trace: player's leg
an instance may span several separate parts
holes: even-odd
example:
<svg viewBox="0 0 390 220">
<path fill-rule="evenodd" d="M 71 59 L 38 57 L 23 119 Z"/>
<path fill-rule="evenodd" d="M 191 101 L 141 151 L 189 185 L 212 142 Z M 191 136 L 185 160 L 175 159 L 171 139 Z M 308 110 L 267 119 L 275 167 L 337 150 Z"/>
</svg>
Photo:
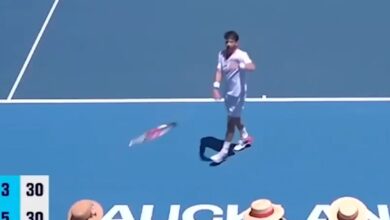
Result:
<svg viewBox="0 0 390 220">
<path fill-rule="evenodd" d="M 228 114 L 227 121 L 227 125 L 226 129 L 225 138 L 222 148 L 219 152 L 211 157 L 211 158 L 214 162 L 219 163 L 223 161 L 227 156 L 229 151 L 232 140 L 233 140 L 236 126 L 236 121 L 234 115 L 235 115 L 236 105 L 237 101 L 236 101 L 235 97 L 227 96 L 225 98 L 225 104 Z"/>
<path fill-rule="evenodd" d="M 235 130 L 235 126 L 236 127 L 234 118 L 233 118 L 229 116 L 227 118 L 227 125 L 225 137 L 225 146 L 226 144 L 226 143 L 230 144 L 232 141 L 234 137 Z M 222 149 L 226 149 L 228 147 L 224 146 Z"/>
<path fill-rule="evenodd" d="M 237 116 L 238 116 L 235 123 L 240 133 L 240 138 L 239 142 L 234 148 L 234 150 L 238 151 L 243 149 L 253 143 L 253 138 L 249 135 L 245 125 L 244 124 L 242 118 L 242 112 L 244 108 L 245 100 L 243 97 L 242 99 L 240 99 L 238 104 L 237 107 Z"/>
<path fill-rule="evenodd" d="M 228 116 L 227 119 L 227 132 L 226 132 L 224 145 L 222 149 L 226 151 L 226 149 L 228 149 L 234 137 L 235 130 L 236 126 L 237 108 L 238 98 L 236 97 L 231 96 L 227 95 L 226 97 L 225 104 L 227 111 Z"/>
<path fill-rule="evenodd" d="M 243 119 L 239 118 L 236 124 L 237 124 L 237 127 L 240 132 L 240 139 L 238 143 L 234 148 L 235 151 L 239 151 L 252 144 L 253 140 L 253 139 L 248 133 L 245 126 L 242 122 L 242 120 Z"/>
<path fill-rule="evenodd" d="M 228 116 L 227 121 L 227 126 L 226 130 L 225 139 L 223 145 L 221 149 L 217 154 L 213 155 L 210 159 L 217 163 L 219 163 L 223 161 L 227 156 L 229 152 L 231 143 L 233 139 L 235 131 L 235 128 L 236 126 L 234 118 Z"/>
<path fill-rule="evenodd" d="M 241 117 L 237 119 L 237 121 L 236 125 L 238 130 L 239 130 L 241 139 L 244 139 L 248 137 L 249 135 L 244 124 L 243 123 L 242 119 Z"/>
<path fill-rule="evenodd" d="M 236 125 L 236 121 L 234 117 L 228 116 L 227 121 L 227 129 L 225 137 L 225 140 L 223 145 L 222 150 L 223 151 L 227 153 L 229 149 L 231 143 L 234 137 Z"/>
</svg>

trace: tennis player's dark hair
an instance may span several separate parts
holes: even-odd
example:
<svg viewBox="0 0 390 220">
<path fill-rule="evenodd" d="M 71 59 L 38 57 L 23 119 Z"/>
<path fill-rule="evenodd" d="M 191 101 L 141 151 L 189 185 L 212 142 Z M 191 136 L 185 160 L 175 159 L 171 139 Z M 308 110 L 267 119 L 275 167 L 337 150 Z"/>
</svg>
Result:
<svg viewBox="0 0 390 220">
<path fill-rule="evenodd" d="M 233 31 L 227 31 L 226 33 L 225 31 L 224 38 L 225 40 L 232 39 L 236 41 L 240 40 L 239 39 L 239 36 L 237 32 Z"/>
</svg>

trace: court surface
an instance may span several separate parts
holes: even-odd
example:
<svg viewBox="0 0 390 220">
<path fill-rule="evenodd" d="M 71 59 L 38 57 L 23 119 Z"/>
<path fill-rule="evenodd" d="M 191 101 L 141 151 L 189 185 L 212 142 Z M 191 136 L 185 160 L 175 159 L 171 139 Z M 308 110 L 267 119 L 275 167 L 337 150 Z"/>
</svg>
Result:
<svg viewBox="0 0 390 220">
<path fill-rule="evenodd" d="M 246 12 L 238 19 L 228 22 L 229 14 L 225 11 L 216 17 L 215 12 L 222 3 L 231 4 L 235 1 L 195 2 L 174 0 L 166 2 L 154 1 L 45 1 L 34 2 L 5 0 L 0 2 L 0 27 L 6 31 L 0 44 L 0 116 L 1 150 L 0 175 L 50 175 L 50 219 L 64 219 L 71 204 L 79 199 L 91 198 L 100 202 L 106 211 L 119 204 L 128 205 L 135 219 L 140 219 L 143 205 L 154 205 L 153 219 L 168 219 L 171 205 L 180 205 L 180 217 L 186 208 L 201 204 L 215 205 L 223 211 L 222 219 L 235 219 L 227 216 L 228 205 L 238 205 L 238 212 L 243 212 L 255 198 L 269 198 L 285 207 L 287 219 L 307 219 L 316 205 L 328 204 L 340 196 L 349 195 L 361 198 L 379 219 L 389 219 L 389 213 L 378 213 L 378 205 L 390 204 L 389 175 L 390 114 L 388 64 L 390 32 L 385 28 L 390 19 L 387 9 L 390 5 L 387 1 L 370 2 L 366 1 L 321 2 L 299 1 L 294 4 L 286 1 L 268 2 L 243 1 Z M 210 100 L 211 88 L 218 50 L 222 45 L 222 32 L 229 28 L 237 29 L 242 35 L 243 45 L 258 62 L 258 70 L 249 77 L 249 98 L 244 115 L 248 130 L 255 139 L 255 143 L 244 151 L 232 154 L 225 162 L 217 166 L 211 165 L 207 158 L 221 147 L 225 131 L 226 117 L 223 103 Z M 128 144 L 130 139 L 159 124 L 172 121 L 178 122 L 178 127 L 159 140 L 130 148 Z M 212 211 L 203 210 L 195 214 L 194 219 L 212 219 Z M 262 93 L 271 98 L 260 99 Z"/>
</svg>

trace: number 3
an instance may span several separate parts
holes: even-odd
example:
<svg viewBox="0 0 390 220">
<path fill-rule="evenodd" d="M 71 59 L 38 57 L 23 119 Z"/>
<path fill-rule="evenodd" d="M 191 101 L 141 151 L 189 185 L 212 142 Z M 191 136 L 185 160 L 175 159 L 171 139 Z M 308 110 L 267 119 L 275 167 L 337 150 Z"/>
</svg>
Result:
<svg viewBox="0 0 390 220">
<path fill-rule="evenodd" d="M 3 189 L 2 193 L 0 194 L 3 196 L 9 196 L 9 184 L 7 183 L 2 183 L 2 185 L 1 185 Z"/>
</svg>

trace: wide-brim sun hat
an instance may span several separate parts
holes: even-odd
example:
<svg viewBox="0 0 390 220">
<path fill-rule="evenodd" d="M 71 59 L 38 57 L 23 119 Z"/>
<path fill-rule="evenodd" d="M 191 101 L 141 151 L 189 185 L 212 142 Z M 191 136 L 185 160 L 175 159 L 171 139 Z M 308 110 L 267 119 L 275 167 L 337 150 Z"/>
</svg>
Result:
<svg viewBox="0 0 390 220">
<path fill-rule="evenodd" d="M 266 199 L 260 199 L 256 200 L 251 203 L 251 207 L 248 209 L 244 215 L 244 220 L 278 220 L 283 219 L 285 212 L 284 208 L 281 205 L 277 204 L 273 204 L 270 200 Z"/>
<path fill-rule="evenodd" d="M 368 220 L 368 210 L 366 206 L 363 202 L 356 198 L 348 196 L 347 196 L 336 199 L 335 202 L 334 200 L 330 206 L 328 214 L 328 220 Z"/>
<path fill-rule="evenodd" d="M 92 200 L 84 199 L 85 200 L 80 200 L 74 203 L 71 207 L 68 213 L 68 216 L 67 220 L 100 220 L 103 218 L 104 212 L 102 206 L 97 202 Z"/>
</svg>

